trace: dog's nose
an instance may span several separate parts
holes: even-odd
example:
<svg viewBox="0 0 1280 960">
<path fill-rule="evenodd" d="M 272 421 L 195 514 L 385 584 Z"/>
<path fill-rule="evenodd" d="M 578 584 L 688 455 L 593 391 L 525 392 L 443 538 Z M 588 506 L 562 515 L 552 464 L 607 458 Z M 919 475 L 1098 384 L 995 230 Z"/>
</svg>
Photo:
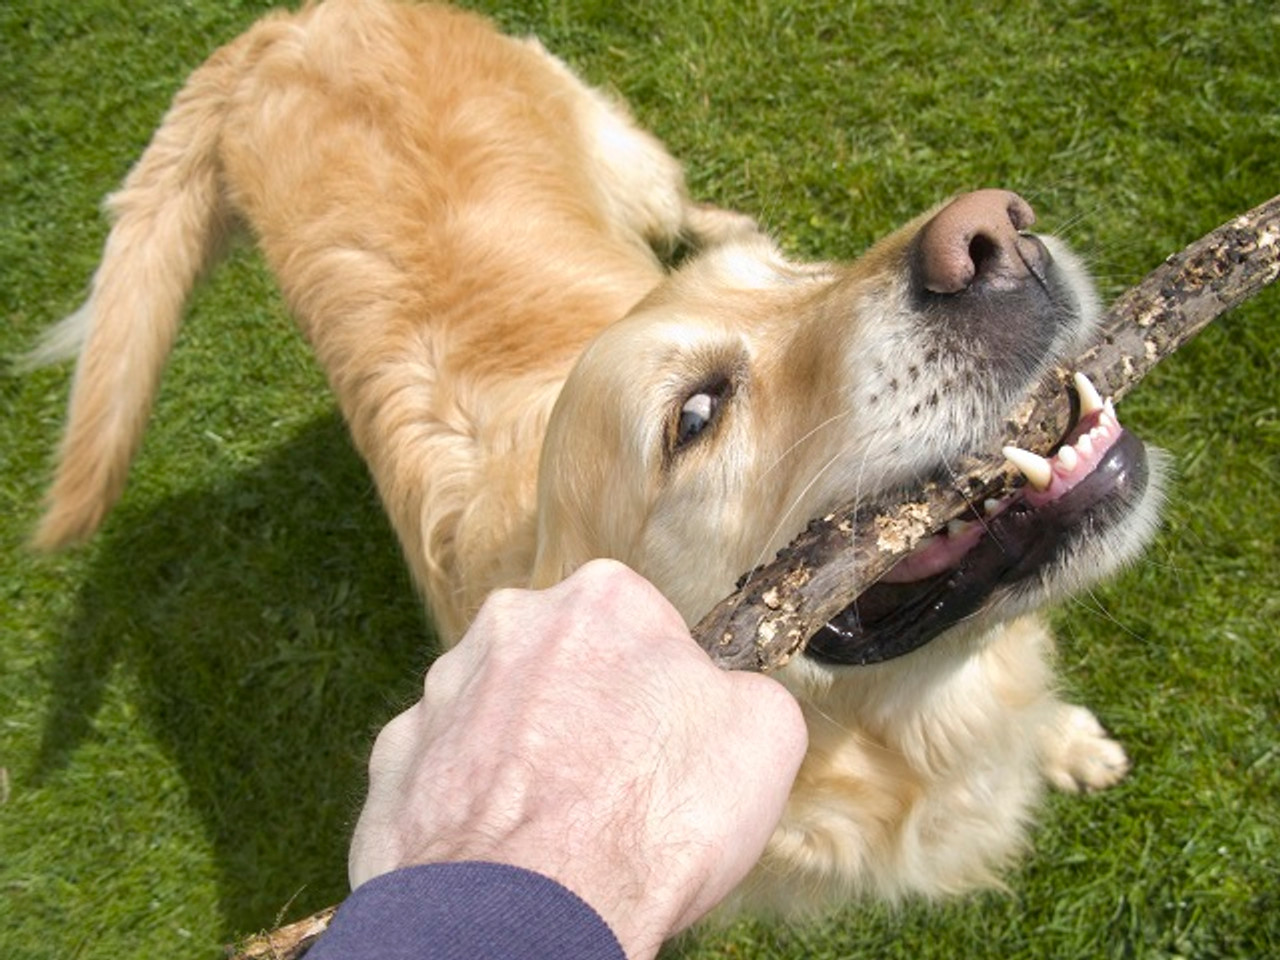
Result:
<svg viewBox="0 0 1280 960">
<path fill-rule="evenodd" d="M 914 268 L 918 287 L 936 294 L 957 294 L 972 288 L 1002 289 L 1019 285 L 1032 276 L 1042 282 L 1049 253 L 1037 238 L 1022 232 L 1034 222 L 1034 212 L 1025 200 L 1013 192 L 995 189 L 985 189 L 959 196 L 925 224 L 916 239 Z"/>
</svg>

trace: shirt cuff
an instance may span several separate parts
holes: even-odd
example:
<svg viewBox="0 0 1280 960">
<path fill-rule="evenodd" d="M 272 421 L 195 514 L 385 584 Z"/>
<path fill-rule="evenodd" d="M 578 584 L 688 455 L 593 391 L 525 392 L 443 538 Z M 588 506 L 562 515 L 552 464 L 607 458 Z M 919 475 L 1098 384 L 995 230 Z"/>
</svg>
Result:
<svg viewBox="0 0 1280 960">
<path fill-rule="evenodd" d="M 375 877 L 358 887 L 339 908 L 326 932 L 306 954 L 307 960 L 424 960 L 469 960 L 493 957 L 518 957 L 528 960 L 627 960 L 619 941 L 599 914 L 581 898 L 552 879 L 525 869 L 498 863 L 465 862 L 429 864 L 402 869 Z"/>
</svg>

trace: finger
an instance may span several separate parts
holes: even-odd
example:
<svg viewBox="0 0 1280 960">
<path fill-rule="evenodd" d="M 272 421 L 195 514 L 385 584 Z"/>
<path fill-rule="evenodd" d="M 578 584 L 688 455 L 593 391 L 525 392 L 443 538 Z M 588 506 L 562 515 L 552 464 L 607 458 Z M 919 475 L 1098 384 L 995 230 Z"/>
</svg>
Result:
<svg viewBox="0 0 1280 960">
<path fill-rule="evenodd" d="M 370 756 L 368 766 L 371 787 L 380 781 L 401 779 L 416 757 L 424 731 L 426 707 L 421 699 L 388 722 L 377 735 Z"/>
</svg>

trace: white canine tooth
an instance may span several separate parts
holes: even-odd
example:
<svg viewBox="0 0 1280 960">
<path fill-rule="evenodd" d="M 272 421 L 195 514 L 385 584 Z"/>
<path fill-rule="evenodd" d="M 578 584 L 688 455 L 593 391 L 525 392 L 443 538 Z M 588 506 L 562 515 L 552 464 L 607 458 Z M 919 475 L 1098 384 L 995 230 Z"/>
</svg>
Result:
<svg viewBox="0 0 1280 960">
<path fill-rule="evenodd" d="M 949 536 L 954 537 L 962 536 L 973 524 L 971 521 L 967 521 L 957 518 L 948 522 L 947 527 L 947 532 Z"/>
<path fill-rule="evenodd" d="M 1079 457 L 1075 449 L 1070 446 L 1063 446 L 1059 451 L 1057 455 L 1057 459 L 1065 471 L 1069 473 L 1075 470 L 1079 462 Z"/>
<path fill-rule="evenodd" d="M 1075 446 L 1080 455 L 1087 457 L 1093 453 L 1093 443 L 1091 437 L 1086 433 L 1076 442 Z"/>
<path fill-rule="evenodd" d="M 991 516 L 997 512 L 1001 505 L 1001 500 L 992 498 L 984 500 L 983 507 L 984 515 Z"/>
<path fill-rule="evenodd" d="M 1011 445 L 1003 448 L 1003 454 L 1026 478 L 1033 488 L 1042 491 L 1048 488 L 1052 481 L 1052 468 L 1050 462 L 1044 458 L 1032 452 Z"/>
<path fill-rule="evenodd" d="M 1073 377 L 1074 384 L 1080 401 L 1080 416 L 1082 417 L 1104 409 L 1104 401 L 1097 389 L 1083 373 L 1076 372 Z"/>
<path fill-rule="evenodd" d="M 1117 417 L 1112 400 L 1109 397 L 1103 404 L 1103 411 L 1113 420 L 1117 420 Z"/>
</svg>

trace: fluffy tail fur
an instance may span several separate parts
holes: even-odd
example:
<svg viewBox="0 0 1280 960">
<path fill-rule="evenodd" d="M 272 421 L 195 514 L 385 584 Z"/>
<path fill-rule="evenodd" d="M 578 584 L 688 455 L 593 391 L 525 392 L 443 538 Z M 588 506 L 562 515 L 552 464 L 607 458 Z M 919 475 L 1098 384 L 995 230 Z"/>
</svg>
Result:
<svg viewBox="0 0 1280 960">
<path fill-rule="evenodd" d="M 139 445 L 164 366 L 176 336 L 187 298 L 202 272 L 223 252 L 233 215 L 225 199 L 219 171 L 218 144 L 228 93 L 238 77 L 243 45 L 237 42 L 219 51 L 191 77 L 121 189 L 107 199 L 113 225 L 86 304 L 49 332 L 26 360 L 33 367 L 79 355 L 64 437 L 45 512 L 32 540 L 37 547 L 51 549 L 83 540 L 92 534 L 121 493 L 131 461 Z"/>
</svg>

